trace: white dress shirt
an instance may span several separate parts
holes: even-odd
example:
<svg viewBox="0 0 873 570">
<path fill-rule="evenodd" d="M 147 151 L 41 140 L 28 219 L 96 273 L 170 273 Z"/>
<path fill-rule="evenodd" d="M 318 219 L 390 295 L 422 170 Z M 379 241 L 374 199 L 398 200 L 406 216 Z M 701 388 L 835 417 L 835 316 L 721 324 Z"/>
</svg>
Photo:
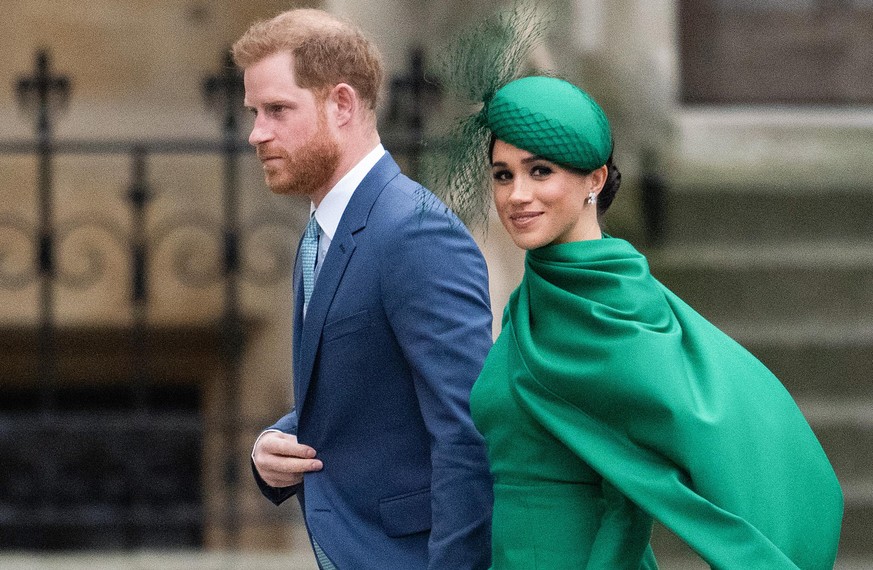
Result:
<svg viewBox="0 0 873 570">
<path fill-rule="evenodd" d="M 316 281 L 323 260 L 331 244 L 341 218 L 356 188 L 386 152 L 381 142 L 347 173 L 325 196 L 317 208 L 312 203 L 310 213 L 314 212 L 319 228 L 319 238 L 315 272 Z"/>
</svg>

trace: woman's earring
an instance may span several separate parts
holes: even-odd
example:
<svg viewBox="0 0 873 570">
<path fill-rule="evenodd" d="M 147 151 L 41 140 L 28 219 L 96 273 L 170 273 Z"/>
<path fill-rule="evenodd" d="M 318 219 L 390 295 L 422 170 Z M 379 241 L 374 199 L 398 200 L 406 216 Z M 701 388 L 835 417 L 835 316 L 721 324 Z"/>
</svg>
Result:
<svg viewBox="0 0 873 570">
<path fill-rule="evenodd" d="M 595 205 L 597 202 L 597 194 L 594 192 L 592 190 L 589 194 L 587 200 L 586 198 L 586 203 L 591 205 Z"/>
</svg>

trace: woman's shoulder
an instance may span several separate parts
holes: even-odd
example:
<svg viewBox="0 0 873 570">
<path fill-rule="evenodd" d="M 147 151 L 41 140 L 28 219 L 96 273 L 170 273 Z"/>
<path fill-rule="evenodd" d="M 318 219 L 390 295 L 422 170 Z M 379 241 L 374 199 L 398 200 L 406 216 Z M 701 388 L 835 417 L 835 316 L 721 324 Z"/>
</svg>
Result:
<svg viewBox="0 0 873 570">
<path fill-rule="evenodd" d="M 665 295 L 665 288 L 651 275 L 647 260 L 627 241 L 607 236 L 603 239 L 552 245 L 528 252 L 526 259 L 525 278 L 533 319 L 569 330 L 597 330 L 604 326 L 611 331 L 616 327 L 659 327 L 668 319 L 671 311 Z"/>
</svg>

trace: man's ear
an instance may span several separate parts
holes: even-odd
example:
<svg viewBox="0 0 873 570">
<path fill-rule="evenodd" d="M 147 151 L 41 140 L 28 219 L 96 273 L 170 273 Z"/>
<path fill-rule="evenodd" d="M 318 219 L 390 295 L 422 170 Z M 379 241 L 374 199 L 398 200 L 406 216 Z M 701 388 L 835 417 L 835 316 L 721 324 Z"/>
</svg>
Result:
<svg viewBox="0 0 873 570">
<path fill-rule="evenodd" d="M 342 126 L 348 123 L 357 114 L 360 104 L 357 93 L 351 86 L 345 83 L 340 83 L 333 87 L 329 95 L 329 100 L 334 106 L 337 125 Z"/>
</svg>

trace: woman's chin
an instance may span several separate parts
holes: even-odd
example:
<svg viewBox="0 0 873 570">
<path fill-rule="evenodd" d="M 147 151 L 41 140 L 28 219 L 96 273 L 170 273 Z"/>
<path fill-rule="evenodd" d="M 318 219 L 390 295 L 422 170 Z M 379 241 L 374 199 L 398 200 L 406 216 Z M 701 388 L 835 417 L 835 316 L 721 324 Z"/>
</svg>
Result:
<svg viewBox="0 0 873 570">
<path fill-rule="evenodd" d="M 512 233 L 510 236 L 516 246 L 524 250 L 529 250 L 536 249 L 543 246 L 548 245 L 548 241 L 537 236 L 526 233 L 522 234 Z"/>
</svg>

